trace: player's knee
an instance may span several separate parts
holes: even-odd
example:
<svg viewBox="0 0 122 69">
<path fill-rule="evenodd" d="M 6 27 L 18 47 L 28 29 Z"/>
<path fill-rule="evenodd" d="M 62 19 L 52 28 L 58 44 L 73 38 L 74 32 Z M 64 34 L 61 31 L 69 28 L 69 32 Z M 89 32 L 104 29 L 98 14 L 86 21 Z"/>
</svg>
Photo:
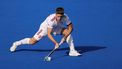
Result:
<svg viewBox="0 0 122 69">
<path fill-rule="evenodd" d="M 38 42 L 36 39 L 32 38 L 31 38 L 29 42 L 30 44 L 34 44 Z"/>
<path fill-rule="evenodd" d="M 32 44 L 32 45 L 36 43 L 37 42 L 31 41 L 30 40 L 30 44 Z"/>
</svg>

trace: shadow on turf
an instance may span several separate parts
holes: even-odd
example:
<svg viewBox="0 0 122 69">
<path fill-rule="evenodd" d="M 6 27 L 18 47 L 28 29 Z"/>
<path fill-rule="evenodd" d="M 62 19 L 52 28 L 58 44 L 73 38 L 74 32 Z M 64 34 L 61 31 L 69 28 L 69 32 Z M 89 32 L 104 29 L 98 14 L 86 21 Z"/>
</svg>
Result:
<svg viewBox="0 0 122 69">
<path fill-rule="evenodd" d="M 86 52 L 89 52 L 98 50 L 108 48 L 104 46 L 78 46 L 76 47 L 75 47 L 78 52 L 82 54 Z M 62 57 L 69 56 L 68 53 L 69 55 L 69 51 L 67 51 L 65 55 L 60 56 L 56 57 L 54 57 L 55 61 L 57 59 L 60 59 Z M 70 48 L 62 48 L 64 49 L 59 49 L 59 51 L 62 50 L 68 50 Z M 83 55 L 79 56 L 80 57 Z"/>
<path fill-rule="evenodd" d="M 75 47 L 77 51 L 78 50 L 80 53 L 91 52 L 89 51 L 94 51 L 107 48 L 108 47 L 102 46 L 77 46 Z M 37 49 L 20 49 L 15 51 L 16 52 L 24 51 L 28 51 L 41 52 L 48 52 L 53 50 L 51 49 L 47 50 Z M 65 47 L 67 48 L 60 48 L 57 50 L 55 51 L 60 51 L 69 50 L 69 47 Z M 68 53 L 68 52 L 67 51 L 67 53 Z"/>
<path fill-rule="evenodd" d="M 102 46 L 77 46 L 75 47 L 78 52 L 82 54 L 86 52 L 96 51 L 99 50 L 107 48 L 108 47 Z M 24 51 L 28 51 L 41 52 L 49 52 L 53 50 L 51 49 L 47 50 L 35 49 L 20 49 L 15 51 L 16 52 Z M 62 55 L 63 56 L 54 57 L 55 61 L 57 59 L 63 58 L 61 57 L 70 56 L 68 55 L 69 51 L 69 47 L 65 47 L 67 48 L 60 48 L 57 50 L 55 51 L 66 51 L 66 54 Z M 81 54 L 81 56 L 82 56 L 82 55 Z M 80 57 L 80 56 L 79 55 L 79 57 Z"/>
</svg>

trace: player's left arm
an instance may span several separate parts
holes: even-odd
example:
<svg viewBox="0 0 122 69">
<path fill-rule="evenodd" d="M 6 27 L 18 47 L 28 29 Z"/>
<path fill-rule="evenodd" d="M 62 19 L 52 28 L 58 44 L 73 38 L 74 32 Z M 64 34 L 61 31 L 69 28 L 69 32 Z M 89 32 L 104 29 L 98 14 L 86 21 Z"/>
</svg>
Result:
<svg viewBox="0 0 122 69">
<path fill-rule="evenodd" d="M 66 33 L 64 37 L 65 39 L 71 34 L 73 30 L 73 26 L 72 21 L 71 24 L 70 22 L 68 26 L 67 24 Z"/>
<path fill-rule="evenodd" d="M 69 31 L 68 35 L 71 34 L 72 30 L 73 32 L 73 26 L 72 21 L 68 26 L 67 24 L 68 33 Z"/>
<path fill-rule="evenodd" d="M 72 33 L 73 29 L 73 26 L 71 22 L 70 24 L 66 26 L 68 27 L 64 30 L 65 34 L 61 40 L 59 44 L 61 44 L 65 42 L 68 36 Z"/>
<path fill-rule="evenodd" d="M 73 29 L 73 24 L 69 17 L 67 16 L 69 15 L 65 15 L 66 17 L 67 30 L 66 38 L 72 33 Z"/>
<path fill-rule="evenodd" d="M 67 15 L 65 15 L 65 17 L 64 21 L 67 25 L 66 29 L 63 30 L 64 35 L 63 38 L 62 38 L 60 43 L 61 43 L 65 42 L 67 37 L 72 33 L 73 29 L 73 25 L 71 21 Z"/>
</svg>

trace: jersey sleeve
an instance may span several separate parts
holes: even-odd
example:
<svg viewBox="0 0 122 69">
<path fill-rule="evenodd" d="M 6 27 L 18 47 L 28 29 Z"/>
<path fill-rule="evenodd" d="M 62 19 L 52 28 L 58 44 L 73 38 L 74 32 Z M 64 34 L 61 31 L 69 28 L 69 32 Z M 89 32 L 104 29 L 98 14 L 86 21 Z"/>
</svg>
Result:
<svg viewBox="0 0 122 69">
<path fill-rule="evenodd" d="M 65 13 L 65 21 L 66 25 L 68 25 L 72 22 L 71 21 L 67 15 Z"/>
<path fill-rule="evenodd" d="M 53 23 L 51 22 L 46 23 L 48 24 L 48 28 L 53 28 Z"/>
<path fill-rule="evenodd" d="M 50 16 L 48 17 L 46 23 L 47 21 L 47 27 L 49 28 L 53 28 L 53 24 L 52 17 Z"/>
</svg>

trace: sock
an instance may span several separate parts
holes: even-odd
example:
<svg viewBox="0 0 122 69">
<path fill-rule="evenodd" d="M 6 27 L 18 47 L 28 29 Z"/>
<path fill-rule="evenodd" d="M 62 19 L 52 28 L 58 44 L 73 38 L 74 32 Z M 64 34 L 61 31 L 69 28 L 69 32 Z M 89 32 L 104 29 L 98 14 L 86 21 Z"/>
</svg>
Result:
<svg viewBox="0 0 122 69">
<path fill-rule="evenodd" d="M 25 38 L 23 39 L 15 42 L 15 44 L 18 46 L 24 44 L 29 44 L 29 42 L 30 38 Z"/>
<path fill-rule="evenodd" d="M 70 48 L 70 51 L 74 51 L 75 50 L 73 41 L 73 37 L 70 35 L 69 35 L 66 40 L 66 41 L 68 44 Z"/>
</svg>

